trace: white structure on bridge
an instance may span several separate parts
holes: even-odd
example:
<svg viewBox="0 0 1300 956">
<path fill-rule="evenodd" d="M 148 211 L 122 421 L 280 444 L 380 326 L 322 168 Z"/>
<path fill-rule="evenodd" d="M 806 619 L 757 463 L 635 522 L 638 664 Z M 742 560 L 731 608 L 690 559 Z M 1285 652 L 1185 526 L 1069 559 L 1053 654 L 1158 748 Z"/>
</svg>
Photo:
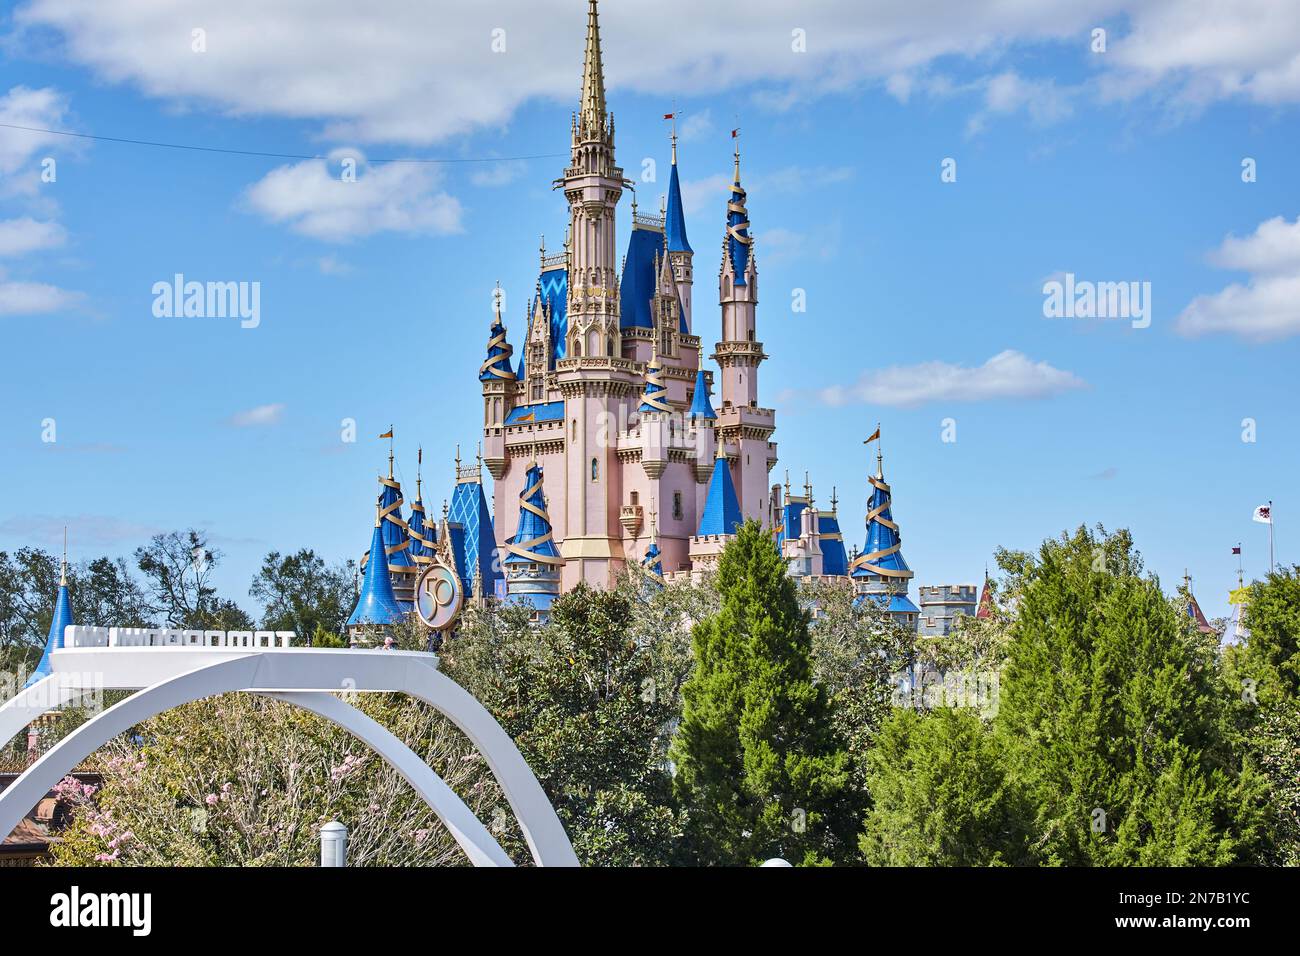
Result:
<svg viewBox="0 0 1300 956">
<path fill-rule="evenodd" d="M 332 721 L 368 744 L 403 776 L 436 813 L 475 866 L 514 865 L 484 825 L 434 771 L 395 735 L 337 695 L 372 692 L 401 692 L 419 698 L 447 716 L 478 747 L 506 795 L 537 866 L 578 866 L 578 859 L 549 800 L 509 736 L 474 697 L 440 671 L 438 658 L 431 653 L 378 650 L 290 648 L 288 632 L 234 632 L 80 627 L 68 625 L 62 647 L 49 654 L 50 671 L 0 708 L 0 747 L 42 714 L 88 694 L 112 688 L 139 691 L 93 717 L 47 751 L 0 795 L 0 833 L 7 836 L 48 791 L 96 749 L 143 720 L 180 705 L 218 694 L 239 691 L 259 694 L 299 706 Z"/>
</svg>

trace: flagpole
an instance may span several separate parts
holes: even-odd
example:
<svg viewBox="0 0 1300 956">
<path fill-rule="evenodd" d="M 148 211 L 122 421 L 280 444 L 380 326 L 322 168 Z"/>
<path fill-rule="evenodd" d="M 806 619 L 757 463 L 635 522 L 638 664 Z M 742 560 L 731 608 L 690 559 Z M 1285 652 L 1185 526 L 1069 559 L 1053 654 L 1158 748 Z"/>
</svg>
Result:
<svg viewBox="0 0 1300 956">
<path fill-rule="evenodd" d="M 1274 573 L 1274 519 L 1272 507 L 1273 504 L 1270 498 L 1269 505 L 1269 518 L 1270 556 L 1270 574 Z"/>
</svg>

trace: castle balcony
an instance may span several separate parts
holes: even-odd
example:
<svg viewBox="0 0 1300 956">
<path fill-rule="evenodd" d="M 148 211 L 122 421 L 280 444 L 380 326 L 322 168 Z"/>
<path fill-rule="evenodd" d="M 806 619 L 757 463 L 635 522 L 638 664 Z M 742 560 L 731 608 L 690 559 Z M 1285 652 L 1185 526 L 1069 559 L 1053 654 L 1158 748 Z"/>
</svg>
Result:
<svg viewBox="0 0 1300 956">
<path fill-rule="evenodd" d="M 638 538 L 643 522 L 643 509 L 640 504 L 621 506 L 619 520 L 627 535 L 632 538 Z"/>
</svg>

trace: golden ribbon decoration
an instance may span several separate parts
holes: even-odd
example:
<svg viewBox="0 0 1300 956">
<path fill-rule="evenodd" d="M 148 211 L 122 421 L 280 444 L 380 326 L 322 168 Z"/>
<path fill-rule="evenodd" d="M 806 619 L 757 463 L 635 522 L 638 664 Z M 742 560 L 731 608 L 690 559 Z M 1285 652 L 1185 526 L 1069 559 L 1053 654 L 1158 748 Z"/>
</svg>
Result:
<svg viewBox="0 0 1300 956">
<path fill-rule="evenodd" d="M 494 327 L 500 330 L 494 333 L 488 344 L 489 354 L 494 347 L 501 347 L 503 351 L 495 355 L 490 354 L 480 367 L 480 374 L 487 372 L 498 378 L 511 379 L 515 377 L 508 364 L 513 349 L 508 343 L 504 327 L 498 324 Z M 503 362 L 507 363 L 505 370 L 498 367 Z"/>
<path fill-rule="evenodd" d="M 564 558 L 534 553 L 526 549 L 552 540 L 552 531 L 548 530 L 545 534 L 519 543 L 505 542 L 506 550 L 531 562 L 553 566 L 564 565 Z M 549 516 L 544 508 L 540 508 L 533 504 L 528 499 L 542 487 L 541 479 L 526 490 L 520 496 L 521 507 L 539 517 L 549 526 L 550 522 Z"/>
</svg>

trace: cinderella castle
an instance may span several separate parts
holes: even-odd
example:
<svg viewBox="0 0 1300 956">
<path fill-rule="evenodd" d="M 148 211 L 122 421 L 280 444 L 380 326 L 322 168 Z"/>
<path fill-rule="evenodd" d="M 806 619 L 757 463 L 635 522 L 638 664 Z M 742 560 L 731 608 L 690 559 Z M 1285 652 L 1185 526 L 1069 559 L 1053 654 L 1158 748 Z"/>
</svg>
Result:
<svg viewBox="0 0 1300 956">
<path fill-rule="evenodd" d="M 567 237 L 561 253 L 541 256 L 538 281 L 513 345 L 498 304 L 478 376 L 483 400 L 482 443 L 476 466 L 456 465 L 456 485 L 441 523 L 428 519 L 418 488 L 407 519 L 391 463 L 382 484 L 362 592 L 350 626 L 385 624 L 411 609 L 415 578 L 438 552 L 455 565 L 466 595 L 477 601 L 528 602 L 543 619 L 556 595 L 582 582 L 605 588 L 629 565 L 639 564 L 666 581 L 697 574 L 716 560 L 740 523 L 753 519 L 767 527 L 796 577 L 848 580 L 913 627 L 919 611 L 906 594 L 913 573 L 903 558 L 877 443 L 877 467 L 870 477 L 864 551 L 847 554 L 833 492 L 829 510 L 817 509 L 807 479 L 800 495 L 769 479 L 778 460 L 775 410 L 759 403 L 760 368 L 768 356 L 758 335 L 759 273 L 737 149 L 723 227 L 717 282 L 720 326 L 694 313 L 694 258 L 682 205 L 675 134 L 666 200 L 661 217 L 638 213 L 633 198 L 631 230 L 621 263 L 615 213 L 628 182 L 616 161 L 614 116 L 607 108 L 596 0 L 589 0 L 579 103 L 571 123 L 571 159 L 560 180 L 568 207 Z M 495 484 L 492 508 L 483 489 L 484 466 Z M 720 332 L 707 356 L 705 340 Z"/>
</svg>

